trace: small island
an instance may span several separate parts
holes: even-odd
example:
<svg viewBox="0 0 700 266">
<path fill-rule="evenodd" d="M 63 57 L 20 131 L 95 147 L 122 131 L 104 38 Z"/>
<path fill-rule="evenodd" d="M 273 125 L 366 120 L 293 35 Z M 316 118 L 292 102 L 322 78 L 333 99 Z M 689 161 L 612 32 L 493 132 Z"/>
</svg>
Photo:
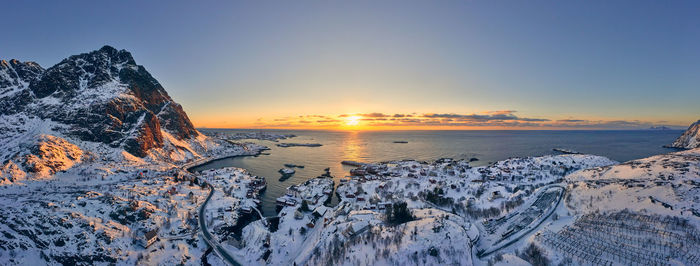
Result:
<svg viewBox="0 0 700 266">
<path fill-rule="evenodd" d="M 568 149 L 562 148 L 554 148 L 551 150 L 559 152 L 566 154 L 581 154 L 580 152 Z"/>
<path fill-rule="evenodd" d="M 322 146 L 322 144 L 314 143 L 278 143 L 280 144 L 276 144 L 276 146 L 281 147 L 318 147 Z"/>
</svg>

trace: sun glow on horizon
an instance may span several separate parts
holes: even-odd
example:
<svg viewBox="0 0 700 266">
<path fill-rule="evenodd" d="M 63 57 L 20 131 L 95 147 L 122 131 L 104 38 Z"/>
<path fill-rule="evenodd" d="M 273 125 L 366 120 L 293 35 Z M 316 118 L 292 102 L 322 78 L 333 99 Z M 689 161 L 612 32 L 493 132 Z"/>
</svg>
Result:
<svg viewBox="0 0 700 266">
<path fill-rule="evenodd" d="M 359 116 L 350 116 L 346 118 L 346 121 L 345 125 L 348 126 L 355 126 L 359 125 L 359 124 L 361 117 Z"/>
<path fill-rule="evenodd" d="M 625 120 L 621 119 L 613 120 L 595 117 L 547 117 L 522 115 L 512 110 L 497 110 L 468 113 L 384 113 L 377 112 L 367 113 L 341 113 L 322 115 L 315 114 L 309 115 L 290 115 L 282 117 L 259 117 L 246 123 L 236 124 L 229 122 L 221 126 L 215 125 L 210 121 L 204 125 L 198 123 L 199 127 L 220 128 L 273 129 L 312 129 L 358 131 L 371 130 L 503 130 L 511 129 L 524 130 L 539 130 L 550 129 L 554 130 L 593 129 L 647 129 L 653 126 L 665 125 L 682 129 L 681 123 L 675 124 L 663 121 Z M 193 120 L 197 120 L 196 116 Z"/>
</svg>

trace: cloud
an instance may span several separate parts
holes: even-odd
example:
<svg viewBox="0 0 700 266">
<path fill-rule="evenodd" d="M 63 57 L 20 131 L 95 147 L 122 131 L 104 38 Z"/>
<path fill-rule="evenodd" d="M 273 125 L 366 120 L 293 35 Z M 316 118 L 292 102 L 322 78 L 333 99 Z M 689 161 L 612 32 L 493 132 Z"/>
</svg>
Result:
<svg viewBox="0 0 700 266">
<path fill-rule="evenodd" d="M 479 113 L 464 114 L 456 113 L 394 113 L 396 114 L 378 112 L 334 115 L 309 115 L 291 116 L 267 120 L 256 120 L 256 125 L 267 128 L 282 127 L 302 127 L 306 128 L 321 127 L 332 128 L 345 126 L 346 117 L 359 116 L 360 126 L 367 127 L 494 127 L 512 128 L 575 129 L 645 129 L 658 124 L 650 121 L 630 120 L 593 120 L 581 119 L 573 117 L 565 119 L 554 120 L 546 118 L 534 117 L 525 117 L 517 115 L 515 110 L 498 110 L 494 111 L 486 111 Z"/>
<path fill-rule="evenodd" d="M 499 110 L 495 111 L 487 111 L 484 113 L 491 114 L 512 114 L 516 112 L 517 111 L 511 110 Z"/>
<path fill-rule="evenodd" d="M 342 121 L 343 120 L 333 119 L 326 119 L 324 120 L 316 120 L 317 123 L 337 123 Z"/>
<path fill-rule="evenodd" d="M 550 121 L 549 119 L 537 118 L 523 118 L 516 116 L 513 113 L 516 111 L 495 111 L 495 112 L 484 114 L 470 114 L 466 115 L 453 113 L 448 113 L 438 114 L 432 113 L 428 114 L 424 114 L 423 117 L 428 118 L 447 118 L 454 119 L 458 121 L 505 121 L 509 120 L 518 121 L 539 122 L 543 122 Z"/>
<path fill-rule="evenodd" d="M 357 116 L 368 117 L 375 117 L 373 118 L 382 117 L 388 117 L 391 115 L 387 115 L 382 113 L 378 113 L 374 112 L 376 113 L 360 114 Z"/>
</svg>

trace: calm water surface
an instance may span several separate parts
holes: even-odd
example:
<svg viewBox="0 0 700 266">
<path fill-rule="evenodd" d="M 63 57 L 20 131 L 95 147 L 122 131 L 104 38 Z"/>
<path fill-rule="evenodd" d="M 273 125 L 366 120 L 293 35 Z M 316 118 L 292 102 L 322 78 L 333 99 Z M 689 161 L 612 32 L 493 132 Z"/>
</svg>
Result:
<svg viewBox="0 0 700 266">
<path fill-rule="evenodd" d="M 288 130 L 263 130 L 267 132 L 298 135 L 297 137 L 279 142 L 320 143 L 322 147 L 277 147 L 275 141 L 245 140 L 270 147 L 269 155 L 261 155 L 257 157 L 240 157 L 217 160 L 193 169 L 195 171 L 232 166 L 246 169 L 255 175 L 266 177 L 269 189 L 263 194 L 263 211 L 265 215 L 274 215 L 274 200 L 283 194 L 288 186 L 299 183 L 322 174 L 324 168 L 330 167 L 331 173 L 336 180 L 347 175 L 350 168 L 339 163 L 344 160 L 372 162 L 407 159 L 430 161 L 446 157 L 460 159 L 479 158 L 471 165 L 483 165 L 488 163 L 513 157 L 537 156 L 558 153 L 551 150 L 556 147 L 571 149 L 583 153 L 601 155 L 619 161 L 626 161 L 674 151 L 661 146 L 670 143 L 681 134 L 681 130 L 656 131 L 652 130 L 602 131 L 381 131 L 310 131 Z M 277 172 L 286 163 L 305 165 L 304 169 L 298 169 L 295 175 L 282 182 L 278 181 L 281 175 Z M 259 131 L 258 130 L 202 129 L 203 132 L 210 131 L 231 133 Z M 392 143 L 395 141 L 408 141 L 404 144 Z"/>
</svg>

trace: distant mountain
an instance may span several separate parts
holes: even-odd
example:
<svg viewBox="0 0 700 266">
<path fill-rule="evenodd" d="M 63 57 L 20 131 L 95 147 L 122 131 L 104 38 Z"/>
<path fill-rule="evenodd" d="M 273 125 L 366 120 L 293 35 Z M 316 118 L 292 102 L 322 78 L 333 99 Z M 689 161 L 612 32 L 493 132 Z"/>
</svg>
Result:
<svg viewBox="0 0 700 266">
<path fill-rule="evenodd" d="M 676 148 L 691 149 L 700 147 L 700 119 L 694 123 L 677 139 L 668 147 Z"/>
<path fill-rule="evenodd" d="M 648 129 L 653 130 L 672 130 L 672 128 L 665 126 L 652 126 Z"/>
<path fill-rule="evenodd" d="M 136 156 L 145 157 L 150 149 L 163 147 L 164 143 L 162 129 L 179 140 L 188 139 L 199 135 L 181 106 L 172 100 L 159 82 L 150 75 L 143 66 L 137 65 L 131 54 L 125 50 L 118 50 L 109 46 L 105 46 L 98 50 L 72 56 L 45 70 L 34 62 L 4 61 L 0 62 L 0 115 L 22 114 L 34 116 L 62 124 L 56 130 L 67 135 L 85 141 L 105 143 L 112 147 L 119 147 Z"/>
</svg>

